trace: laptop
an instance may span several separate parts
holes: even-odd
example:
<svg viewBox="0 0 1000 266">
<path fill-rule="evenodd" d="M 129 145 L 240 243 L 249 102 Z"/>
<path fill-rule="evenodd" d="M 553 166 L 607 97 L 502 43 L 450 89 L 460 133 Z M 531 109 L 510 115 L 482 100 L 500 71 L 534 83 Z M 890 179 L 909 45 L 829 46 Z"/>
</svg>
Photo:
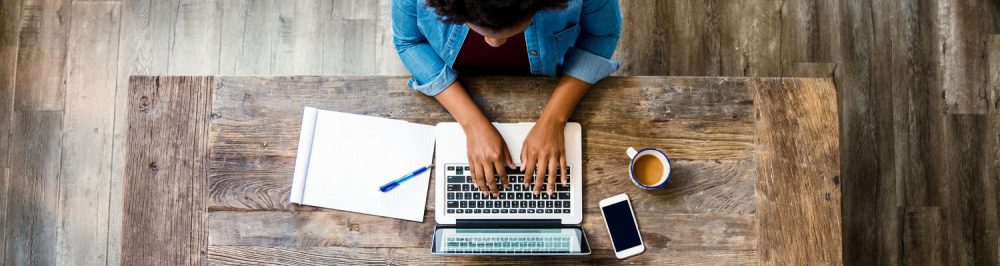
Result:
<svg viewBox="0 0 1000 266">
<path fill-rule="evenodd" d="M 511 185 L 509 189 L 501 188 L 499 197 L 488 196 L 484 197 L 478 189 L 474 188 L 467 162 L 465 133 L 458 123 L 439 123 L 435 129 L 436 140 L 435 157 L 435 219 L 438 224 L 432 238 L 432 253 L 438 255 L 509 255 L 514 256 L 537 255 L 588 255 L 591 251 L 584 232 L 580 226 L 582 219 L 582 182 L 583 178 L 582 155 L 582 132 L 579 123 L 567 123 L 565 129 L 565 148 L 570 183 L 567 187 L 557 182 L 553 196 L 547 195 L 545 187 L 539 196 L 532 195 L 532 187 L 522 188 L 524 174 L 516 169 L 507 169 Z M 507 145 L 515 164 L 520 166 L 521 145 L 534 123 L 494 123 Z"/>
</svg>

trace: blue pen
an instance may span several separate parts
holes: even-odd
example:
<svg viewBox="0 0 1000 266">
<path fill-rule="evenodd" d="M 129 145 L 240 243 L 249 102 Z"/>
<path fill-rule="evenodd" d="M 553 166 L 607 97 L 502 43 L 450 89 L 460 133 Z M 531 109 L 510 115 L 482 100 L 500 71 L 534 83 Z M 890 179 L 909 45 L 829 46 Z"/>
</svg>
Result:
<svg viewBox="0 0 1000 266">
<path fill-rule="evenodd" d="M 426 171 L 432 167 L 432 165 L 428 165 L 414 171 L 400 178 L 390 182 L 380 187 L 379 190 L 382 192 L 388 192 L 402 183 Z"/>
</svg>

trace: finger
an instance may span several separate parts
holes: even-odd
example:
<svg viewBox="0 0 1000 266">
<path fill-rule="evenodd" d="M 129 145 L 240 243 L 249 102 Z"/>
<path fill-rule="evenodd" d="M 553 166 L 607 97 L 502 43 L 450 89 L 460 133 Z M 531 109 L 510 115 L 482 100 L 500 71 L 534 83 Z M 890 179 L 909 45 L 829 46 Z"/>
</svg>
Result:
<svg viewBox="0 0 1000 266">
<path fill-rule="evenodd" d="M 568 177 L 569 179 L 568 172 L 567 162 L 566 159 L 565 154 L 564 154 L 560 156 L 560 165 L 561 169 L 562 183 L 564 186 L 568 185 Z"/>
<path fill-rule="evenodd" d="M 498 189 L 496 184 L 496 180 L 494 171 L 494 167 L 493 163 L 489 162 L 485 162 L 481 165 L 483 166 L 484 175 L 488 189 L 487 193 L 488 193 L 494 196 L 498 196 Z"/>
<path fill-rule="evenodd" d="M 507 168 L 504 163 L 499 162 L 495 162 L 494 166 L 497 171 L 497 175 L 500 180 L 501 180 L 502 184 L 502 188 L 505 190 L 509 188 L 509 182 L 506 170 Z"/>
<path fill-rule="evenodd" d="M 476 173 L 479 177 L 480 186 L 479 187 L 480 190 L 483 194 L 483 196 L 487 196 L 490 192 L 486 176 L 486 174 L 484 171 L 484 166 L 485 166 L 482 161 L 477 161 L 476 164 L 476 169 L 477 169 Z"/>
<path fill-rule="evenodd" d="M 540 195 L 542 185 L 546 177 L 547 171 L 546 165 L 547 165 L 546 157 L 540 157 L 537 162 L 537 172 L 535 180 L 535 184 L 533 188 L 533 195 Z"/>
<path fill-rule="evenodd" d="M 508 151 L 504 153 L 506 167 L 512 169 L 516 168 L 509 151 Z"/>
<path fill-rule="evenodd" d="M 556 172 L 559 166 L 559 159 L 552 157 L 554 158 L 549 158 L 548 163 L 548 171 L 549 175 L 547 179 L 547 192 L 550 196 L 553 194 L 556 181 L 558 177 Z"/>
<path fill-rule="evenodd" d="M 533 174 L 534 174 L 536 162 L 535 159 L 529 156 L 526 160 L 522 160 L 522 166 L 521 166 L 524 170 L 523 188 L 528 188 L 533 180 L 534 178 Z"/>
<path fill-rule="evenodd" d="M 470 173 L 468 174 L 472 176 L 472 179 L 474 188 L 478 189 L 482 186 L 481 185 L 479 177 L 476 173 L 476 169 L 477 169 L 476 165 L 474 161 L 470 159 L 468 165 L 469 163 L 469 169 Z"/>
</svg>

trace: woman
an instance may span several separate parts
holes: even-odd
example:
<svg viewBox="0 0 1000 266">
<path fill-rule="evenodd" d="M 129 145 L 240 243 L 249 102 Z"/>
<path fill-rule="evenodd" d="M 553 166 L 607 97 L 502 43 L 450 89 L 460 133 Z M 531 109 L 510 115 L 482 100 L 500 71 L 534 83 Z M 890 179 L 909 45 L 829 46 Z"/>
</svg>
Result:
<svg viewBox="0 0 1000 266">
<path fill-rule="evenodd" d="M 485 194 L 498 195 L 500 189 L 493 176 L 498 175 L 505 189 L 510 187 L 505 169 L 515 167 L 502 137 L 456 79 L 459 74 L 491 74 L 561 76 L 536 124 L 525 138 L 520 156 L 522 164 L 520 169 L 525 172 L 524 187 L 534 183 L 533 194 L 539 195 L 544 177 L 550 172 L 546 193 L 553 194 L 557 171 L 565 172 L 564 128 L 575 107 L 591 85 L 607 76 L 618 68 L 618 63 L 610 60 L 619 40 L 622 20 L 617 0 L 392 0 L 393 40 L 400 58 L 413 76 L 408 86 L 437 99 L 461 125 L 467 137 L 468 160 L 475 186 Z M 560 182 L 568 186 L 565 175 Z"/>
</svg>

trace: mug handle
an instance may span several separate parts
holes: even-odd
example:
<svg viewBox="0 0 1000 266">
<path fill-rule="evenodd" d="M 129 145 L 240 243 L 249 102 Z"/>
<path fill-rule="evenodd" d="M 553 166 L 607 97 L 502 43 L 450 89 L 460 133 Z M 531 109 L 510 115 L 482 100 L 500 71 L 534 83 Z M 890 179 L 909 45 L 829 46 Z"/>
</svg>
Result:
<svg viewBox="0 0 1000 266">
<path fill-rule="evenodd" d="M 626 151 L 626 152 L 627 155 L 630 159 L 635 157 L 636 156 L 638 152 L 632 147 L 628 147 Z"/>
</svg>

